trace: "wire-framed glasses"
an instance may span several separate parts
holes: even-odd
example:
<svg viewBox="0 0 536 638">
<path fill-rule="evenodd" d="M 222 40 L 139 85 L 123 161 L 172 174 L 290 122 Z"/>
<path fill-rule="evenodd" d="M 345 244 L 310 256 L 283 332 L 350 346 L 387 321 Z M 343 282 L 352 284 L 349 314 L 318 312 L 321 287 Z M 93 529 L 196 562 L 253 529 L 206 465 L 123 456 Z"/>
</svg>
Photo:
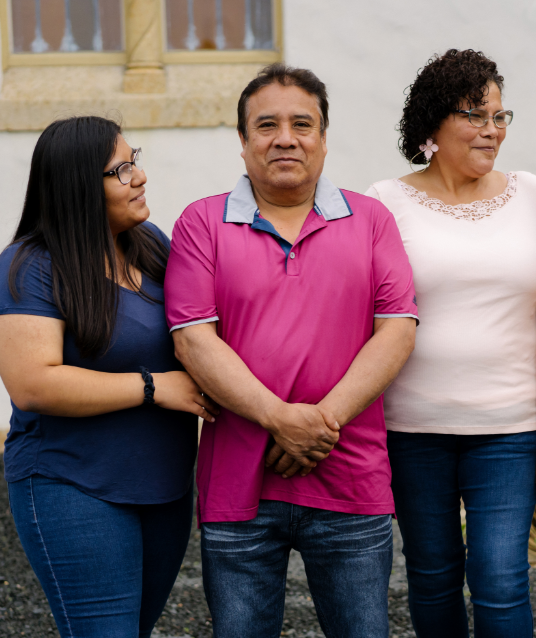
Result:
<svg viewBox="0 0 536 638">
<path fill-rule="evenodd" d="M 492 117 L 486 110 L 479 108 L 474 108 L 470 110 L 455 110 L 454 112 L 468 115 L 469 123 L 476 127 L 483 127 L 488 123 L 491 116 L 493 120 L 496 127 L 502 129 L 510 125 L 513 119 L 513 111 L 509 110 L 503 110 L 496 113 Z"/>
<path fill-rule="evenodd" d="M 133 155 L 133 160 L 129 162 L 123 162 L 113 170 L 103 173 L 103 177 L 116 175 L 120 182 L 124 185 L 129 184 L 132 178 L 133 166 L 136 166 L 139 170 L 143 170 L 143 159 L 142 150 L 141 147 L 137 149 L 132 149 Z"/>
</svg>

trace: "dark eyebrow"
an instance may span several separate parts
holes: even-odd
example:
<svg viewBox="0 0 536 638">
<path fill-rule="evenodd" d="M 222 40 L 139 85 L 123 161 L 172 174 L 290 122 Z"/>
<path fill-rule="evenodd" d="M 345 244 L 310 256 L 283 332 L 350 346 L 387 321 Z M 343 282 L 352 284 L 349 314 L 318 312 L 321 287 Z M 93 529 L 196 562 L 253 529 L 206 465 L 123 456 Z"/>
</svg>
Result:
<svg viewBox="0 0 536 638">
<path fill-rule="evenodd" d="M 277 115 L 261 115 L 256 118 L 255 123 L 256 124 L 263 122 L 263 121 L 277 119 Z M 307 114 L 297 114 L 291 117 L 295 120 L 304 119 L 310 121 L 314 121 L 314 119 L 311 115 Z"/>
<path fill-rule="evenodd" d="M 311 115 L 307 114 L 302 114 L 304 115 L 294 115 L 293 118 L 296 119 L 304 119 L 310 121 L 314 121 L 314 119 Z"/>
</svg>

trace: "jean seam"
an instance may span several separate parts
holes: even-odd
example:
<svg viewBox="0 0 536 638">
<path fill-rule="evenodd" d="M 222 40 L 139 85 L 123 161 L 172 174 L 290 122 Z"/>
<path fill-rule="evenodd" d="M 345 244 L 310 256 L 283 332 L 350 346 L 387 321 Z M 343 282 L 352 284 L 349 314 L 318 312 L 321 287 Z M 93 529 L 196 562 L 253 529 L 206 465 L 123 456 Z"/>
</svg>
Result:
<svg viewBox="0 0 536 638">
<path fill-rule="evenodd" d="M 60 600 L 71 638 L 74 638 L 67 612 L 58 582 L 44 540 L 37 517 L 34 498 L 33 487 L 33 477 L 30 477 L 30 493 L 33 513 L 38 532 L 50 569 Z"/>
</svg>

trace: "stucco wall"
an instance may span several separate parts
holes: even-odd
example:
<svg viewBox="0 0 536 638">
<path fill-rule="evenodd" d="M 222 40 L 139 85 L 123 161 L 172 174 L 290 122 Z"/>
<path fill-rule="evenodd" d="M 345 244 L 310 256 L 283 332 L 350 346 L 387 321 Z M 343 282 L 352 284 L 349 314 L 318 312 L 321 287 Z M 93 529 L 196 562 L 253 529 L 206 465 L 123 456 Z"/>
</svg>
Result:
<svg viewBox="0 0 536 638">
<path fill-rule="evenodd" d="M 290 64 L 311 67 L 328 85 L 331 101 L 331 123 L 329 131 L 329 152 L 325 171 L 339 186 L 361 191 L 374 181 L 407 174 L 409 168 L 398 153 L 396 126 L 404 100 L 404 89 L 412 83 L 418 69 L 425 65 L 431 54 L 453 48 L 482 50 L 494 59 L 505 78 L 504 106 L 515 111 L 515 118 L 504 143 L 496 167 L 500 170 L 528 170 L 536 173 L 535 129 L 531 122 L 536 94 L 534 71 L 536 60 L 536 1 L 520 0 L 504 5 L 500 0 L 490 0 L 480 12 L 464 0 L 376 0 L 369 2 L 357 0 L 289 0 L 285 4 L 285 57 Z"/>
<path fill-rule="evenodd" d="M 506 80 L 504 105 L 516 112 L 497 164 L 499 170 L 528 170 L 536 173 L 536 156 L 534 152 L 534 127 L 530 120 L 536 100 L 536 84 L 532 80 L 536 54 L 536 1 L 522 0 L 506 5 L 498 0 L 491 0 L 482 7 L 482 15 L 463 0 L 376 0 L 372 3 L 356 0 L 284 0 L 285 57 L 290 64 L 311 67 L 328 85 L 331 101 L 331 124 L 328 134 L 329 151 L 325 173 L 341 187 L 362 191 L 372 182 L 408 173 L 407 166 L 398 153 L 396 126 L 404 99 L 403 92 L 433 52 L 442 52 L 451 47 L 481 49 L 496 60 Z M 242 171 L 239 143 L 234 129 L 221 127 L 213 129 L 132 130 L 127 132 L 128 141 L 144 148 L 148 181 L 147 193 L 153 221 L 169 233 L 175 219 L 187 204 L 201 197 L 231 189 Z M 30 157 L 37 133 L 0 133 L 0 191 L 2 199 L 2 222 L 0 226 L 0 246 L 5 246 L 12 233 L 22 204 Z M 0 427 L 6 427 L 9 419 L 9 404 L 3 388 L 0 392 Z"/>
</svg>

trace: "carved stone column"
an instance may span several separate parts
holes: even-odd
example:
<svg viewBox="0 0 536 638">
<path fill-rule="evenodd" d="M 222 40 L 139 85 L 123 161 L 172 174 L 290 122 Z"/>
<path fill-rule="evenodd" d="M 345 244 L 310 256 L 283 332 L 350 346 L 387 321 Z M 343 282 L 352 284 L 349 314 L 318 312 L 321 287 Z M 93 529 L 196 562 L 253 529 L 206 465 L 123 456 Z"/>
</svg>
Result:
<svg viewBox="0 0 536 638">
<path fill-rule="evenodd" d="M 125 0 L 125 24 L 126 32 L 127 66 L 124 77 L 123 90 L 127 93 L 164 93 L 166 89 L 166 80 L 162 60 L 162 31 L 161 0 Z"/>
</svg>

